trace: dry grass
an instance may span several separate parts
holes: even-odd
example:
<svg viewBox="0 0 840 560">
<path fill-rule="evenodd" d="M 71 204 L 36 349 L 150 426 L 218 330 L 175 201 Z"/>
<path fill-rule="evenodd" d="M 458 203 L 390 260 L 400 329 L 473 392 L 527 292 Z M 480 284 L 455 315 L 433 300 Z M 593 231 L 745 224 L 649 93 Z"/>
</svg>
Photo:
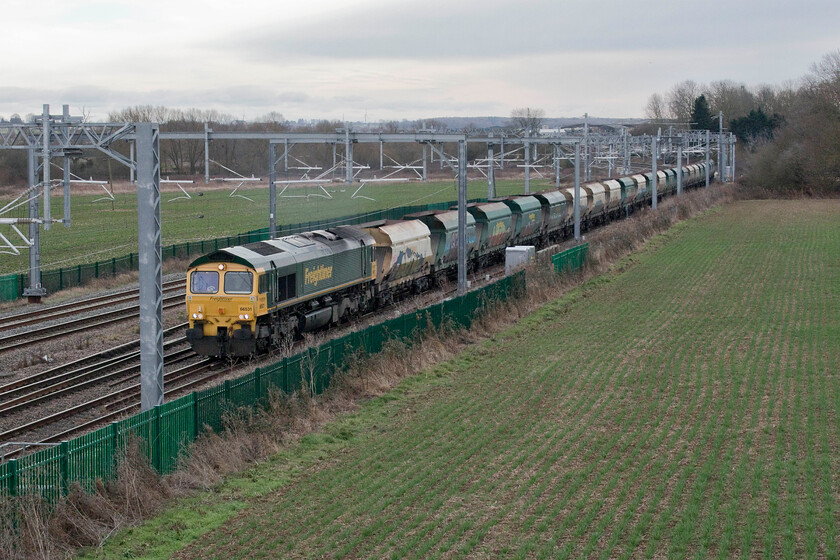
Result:
<svg viewBox="0 0 840 560">
<path fill-rule="evenodd" d="M 134 445 L 120 462 L 118 477 L 113 483 L 99 484 L 92 495 L 76 488 L 51 511 L 36 499 L 27 497 L 0 504 L 2 519 L 22 518 L 27 521 L 16 528 L 7 524 L 1 527 L 0 559 L 35 558 L 68 558 L 76 548 L 97 545 L 122 526 L 134 524 L 156 512 L 170 498 L 213 487 L 228 474 L 241 471 L 316 430 L 339 415 L 354 410 L 364 401 L 387 392 L 405 378 L 455 355 L 467 345 L 491 336 L 541 305 L 596 275 L 604 273 L 615 263 L 676 222 L 698 214 L 708 209 L 743 197 L 743 191 L 731 184 L 713 189 L 698 190 L 660 204 L 657 211 L 644 210 L 627 220 L 614 223 L 588 236 L 590 249 L 586 267 L 580 273 L 558 276 L 542 261 L 528 273 L 528 290 L 525 298 L 496 306 L 474 323 L 470 331 L 454 331 L 448 328 L 430 329 L 412 346 L 399 342 L 390 342 L 380 354 L 349 361 L 354 365 L 336 377 L 325 394 L 314 396 L 304 389 L 291 395 L 273 392 L 263 408 L 239 410 L 226 416 L 224 433 L 205 433 L 193 445 L 180 470 L 164 479 L 155 474 Z"/>
<path fill-rule="evenodd" d="M 68 494 L 54 507 L 36 495 L 30 494 L 14 498 L 0 497 L 0 560 L 48 560 L 73 557 L 79 548 L 98 545 L 116 530 L 124 526 L 135 524 L 157 513 L 173 495 L 166 480 L 157 475 L 146 459 L 139 441 L 132 441 L 127 444 L 117 462 L 116 477 L 112 482 L 97 481 L 94 492 L 87 492 L 75 483 Z"/>
</svg>

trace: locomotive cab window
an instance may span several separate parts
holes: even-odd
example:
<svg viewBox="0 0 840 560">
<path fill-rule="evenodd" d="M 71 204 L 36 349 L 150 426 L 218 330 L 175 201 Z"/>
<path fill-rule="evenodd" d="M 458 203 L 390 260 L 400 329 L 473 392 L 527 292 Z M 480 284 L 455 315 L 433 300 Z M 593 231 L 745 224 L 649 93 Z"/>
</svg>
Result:
<svg viewBox="0 0 840 560">
<path fill-rule="evenodd" d="M 224 290 L 226 294 L 250 294 L 253 290 L 253 276 L 251 272 L 243 271 L 230 271 L 225 274 L 225 281 Z"/>
<path fill-rule="evenodd" d="M 215 271 L 195 271 L 191 274 L 190 289 L 193 294 L 213 294 L 218 293 L 219 285 L 219 273 Z"/>
</svg>

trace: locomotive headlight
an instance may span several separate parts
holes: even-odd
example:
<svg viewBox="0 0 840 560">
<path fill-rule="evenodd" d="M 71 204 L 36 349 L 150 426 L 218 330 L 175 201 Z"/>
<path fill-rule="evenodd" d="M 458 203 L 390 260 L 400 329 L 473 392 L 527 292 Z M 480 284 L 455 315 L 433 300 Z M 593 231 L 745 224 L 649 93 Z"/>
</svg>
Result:
<svg viewBox="0 0 840 560">
<path fill-rule="evenodd" d="M 219 264 L 218 267 L 219 270 L 221 271 L 225 270 L 225 265 L 223 264 Z"/>
<path fill-rule="evenodd" d="M 193 319 L 198 319 L 198 313 L 193 313 L 192 316 Z"/>
<path fill-rule="evenodd" d="M 250 319 L 250 315 L 248 314 L 240 314 L 239 317 L 240 320 L 248 320 Z"/>
</svg>

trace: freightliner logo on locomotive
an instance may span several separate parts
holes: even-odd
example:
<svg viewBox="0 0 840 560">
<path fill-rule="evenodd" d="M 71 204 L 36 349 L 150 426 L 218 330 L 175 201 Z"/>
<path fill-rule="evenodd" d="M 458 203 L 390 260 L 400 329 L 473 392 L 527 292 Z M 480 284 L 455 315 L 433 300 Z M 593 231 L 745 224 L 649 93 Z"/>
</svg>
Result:
<svg viewBox="0 0 840 560">
<path fill-rule="evenodd" d="M 311 285 L 317 287 L 319 282 L 332 278 L 333 267 L 331 266 L 321 265 L 316 268 L 306 268 L 304 277 L 305 279 L 305 284 Z"/>
</svg>

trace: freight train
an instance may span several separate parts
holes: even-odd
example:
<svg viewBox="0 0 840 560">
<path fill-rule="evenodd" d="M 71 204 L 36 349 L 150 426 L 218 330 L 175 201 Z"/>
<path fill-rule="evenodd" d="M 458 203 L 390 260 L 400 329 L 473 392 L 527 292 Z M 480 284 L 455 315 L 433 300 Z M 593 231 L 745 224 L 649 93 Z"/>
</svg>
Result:
<svg viewBox="0 0 840 560">
<path fill-rule="evenodd" d="M 408 214 L 402 220 L 373 222 L 356 226 L 338 226 L 214 251 L 193 261 L 188 268 L 186 300 L 189 325 L 185 336 L 198 355 L 218 357 L 239 357 L 265 352 L 274 344 L 331 325 L 341 323 L 413 293 L 419 293 L 457 274 L 458 246 L 458 211 L 454 209 Z M 569 188 L 468 204 L 466 231 L 467 260 L 470 270 L 478 270 L 504 258 L 505 247 L 517 245 L 543 246 L 571 235 L 573 227 L 574 188 Z M 646 173 L 582 185 L 580 191 L 580 213 L 582 228 L 594 227 L 651 202 L 651 173 Z M 657 171 L 659 197 L 677 191 L 677 168 Z M 705 183 L 705 164 L 682 167 L 683 185 L 688 188 Z"/>
</svg>

